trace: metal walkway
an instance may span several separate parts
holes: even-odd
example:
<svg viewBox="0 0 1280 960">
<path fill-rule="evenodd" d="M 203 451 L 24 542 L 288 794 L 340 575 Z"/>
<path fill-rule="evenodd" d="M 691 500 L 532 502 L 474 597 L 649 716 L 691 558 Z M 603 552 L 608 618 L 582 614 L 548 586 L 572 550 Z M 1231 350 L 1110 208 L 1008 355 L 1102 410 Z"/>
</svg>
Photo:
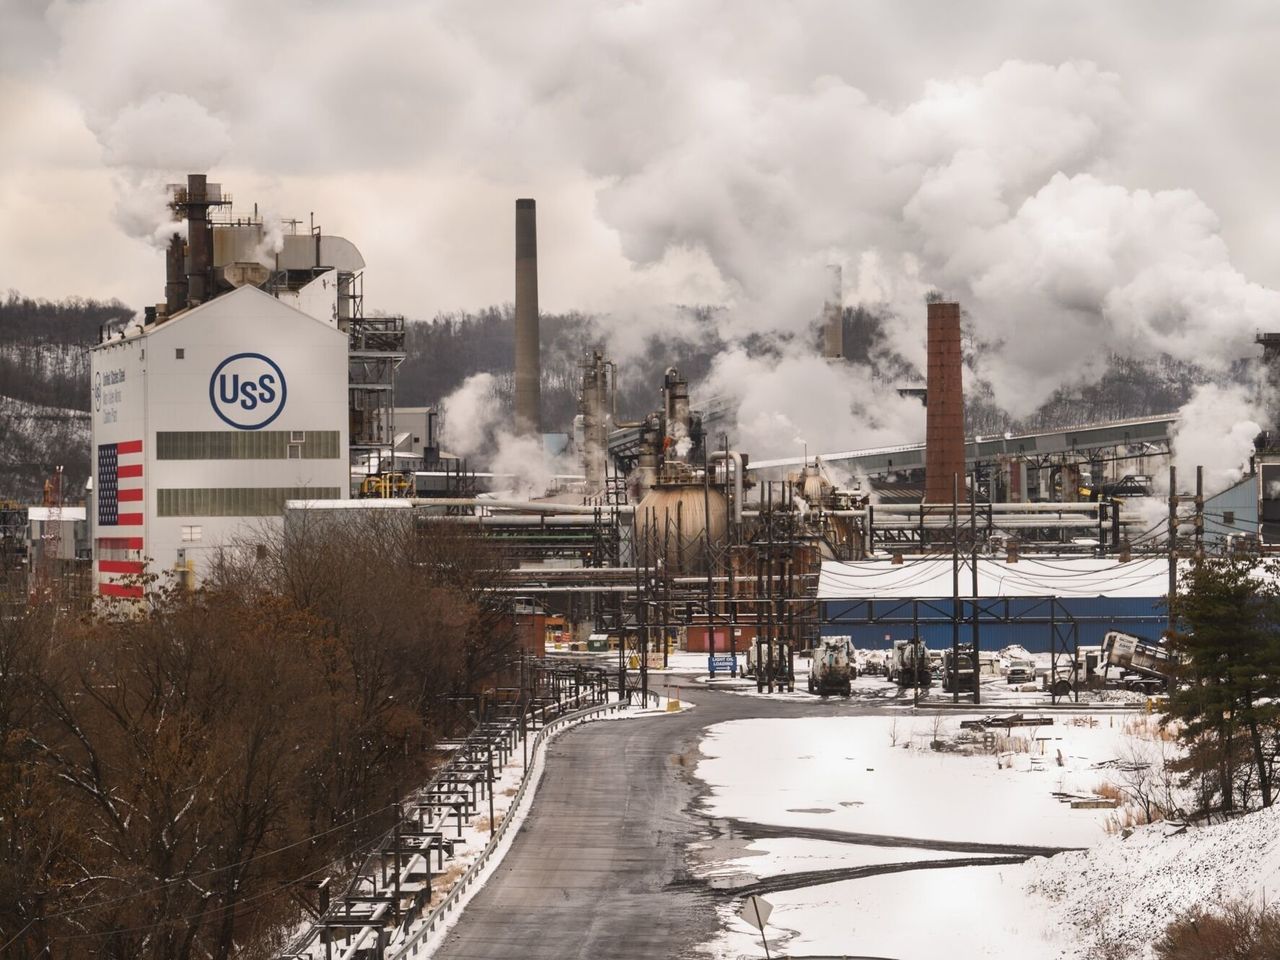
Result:
<svg viewBox="0 0 1280 960">
<path fill-rule="evenodd" d="M 1171 432 L 1177 421 L 1177 413 L 1159 416 L 1081 425 L 1028 434 L 990 436 L 978 435 L 966 439 L 966 464 L 992 462 L 1000 455 L 1034 461 L 1070 454 L 1081 460 L 1102 459 L 1119 448 L 1126 448 L 1131 456 L 1167 454 Z M 922 443 L 820 454 L 823 463 L 875 477 L 894 472 L 924 470 L 926 444 Z M 805 462 L 801 456 L 755 461 L 748 464 L 748 471 L 763 479 L 780 479 L 787 471 L 801 468 Z"/>
</svg>

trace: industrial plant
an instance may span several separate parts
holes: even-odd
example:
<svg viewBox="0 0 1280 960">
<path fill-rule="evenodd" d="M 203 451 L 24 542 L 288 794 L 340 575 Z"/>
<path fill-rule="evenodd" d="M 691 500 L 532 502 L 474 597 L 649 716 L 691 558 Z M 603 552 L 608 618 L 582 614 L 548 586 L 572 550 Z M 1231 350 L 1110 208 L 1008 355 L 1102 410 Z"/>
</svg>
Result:
<svg viewBox="0 0 1280 960">
<path fill-rule="evenodd" d="M 34 592 L 56 575 L 101 597 L 140 598 L 154 575 L 194 588 L 227 556 L 250 557 L 286 523 L 391 509 L 415 524 L 446 522 L 472 529 L 500 551 L 500 587 L 542 624 L 553 649 L 615 655 L 618 683 L 648 689 L 647 671 L 678 651 L 704 653 L 710 672 L 748 670 L 763 690 L 794 687 L 794 663 L 827 636 L 848 636 L 858 648 L 885 649 L 906 641 L 981 652 L 1013 645 L 1061 656 L 1073 690 L 1085 680 L 1078 647 L 1093 648 L 1113 628 L 1159 635 L 1166 618 L 1161 606 L 1181 561 L 1204 552 L 1264 551 L 1280 521 L 1280 502 L 1264 435 L 1248 476 L 1227 490 L 1205 490 L 1199 477 L 1174 476 L 1169 455 L 1176 414 L 1016 435 L 976 436 L 965 432 L 963 305 L 937 296 L 921 306 L 927 326 L 926 384 L 903 384 L 900 393 L 919 398 L 921 443 L 763 460 L 734 445 L 730 409 L 672 366 L 665 370 L 650 414 L 627 420 L 618 411 L 619 366 L 599 343 L 582 345 L 577 417 L 567 435 L 543 432 L 536 206 L 533 199 L 515 200 L 512 435 L 532 440 L 559 468 L 545 489 L 516 491 L 518 477 L 448 453 L 450 427 L 433 408 L 398 405 L 395 375 L 405 356 L 405 320 L 365 308 L 363 256 L 354 242 L 302 221 L 266 222 L 256 208 L 240 212 L 221 185 L 193 173 L 168 189 L 174 229 L 167 246 L 163 298 L 124 328 L 107 328 L 92 351 L 92 478 L 83 500 L 52 477 L 41 506 L 4 513 L 7 568 L 25 568 Z M 814 349 L 839 371 L 845 368 L 842 272 L 831 265 Z M 1151 495 L 1168 474 L 1170 492 L 1153 520 Z M 1258 336 L 1269 369 L 1275 369 L 1275 334 Z"/>
<path fill-rule="evenodd" d="M 1280 464 L 1263 434 L 1247 476 L 1224 490 L 1205 490 L 1202 472 L 1179 478 L 1171 463 L 1177 415 L 1087 424 L 1044 432 L 977 436 L 966 430 L 964 304 L 933 294 L 922 304 L 926 381 L 898 387 L 917 409 L 923 442 L 764 459 L 734 441 L 732 405 L 667 361 L 647 414 L 621 414 L 618 387 L 629 371 L 600 342 L 580 344 L 576 416 L 565 434 L 544 429 L 536 202 L 515 200 L 512 404 L 498 432 L 555 469 L 533 485 L 506 460 L 450 454 L 451 442 L 471 425 L 432 407 L 397 403 L 397 372 L 406 357 L 406 321 L 365 307 L 363 257 L 355 244 L 318 226 L 237 211 L 224 187 L 194 173 L 168 189 L 172 226 L 162 299 L 129 324 L 104 329 L 92 349 L 91 478 L 82 500 L 55 470 L 38 506 L 1 505 L 5 571 L 25 578 L 28 598 L 139 610 L 154 590 L 188 596 L 227 569 L 248 570 L 315 531 L 377 531 L 422 545 L 456 534 L 485 545 L 482 579 L 516 656 L 478 676 L 484 694 L 445 698 L 472 725 L 430 782 L 397 807 L 392 830 L 340 871 L 343 893 L 322 882 L 303 886 L 309 919 L 290 936 L 284 958 L 413 956 L 498 845 L 526 786 L 529 756 L 559 726 L 635 706 L 680 710 L 671 677 L 761 696 L 807 692 L 811 704 L 874 696 L 909 708 L 1023 695 L 1053 707 L 1095 695 L 1158 696 L 1172 687 L 1175 661 L 1160 638 L 1174 628 L 1168 600 L 1196 557 L 1265 553 L 1280 526 Z M 858 375 L 845 356 L 842 272 L 833 264 L 815 325 L 814 354 L 840 377 Z M 1258 336 L 1270 369 L 1277 367 L 1276 336 Z M 489 840 L 477 857 L 463 849 L 485 823 Z M 466 861 L 467 873 L 450 887 L 448 861 Z M 521 755 L 519 786 L 499 792 Z"/>
</svg>

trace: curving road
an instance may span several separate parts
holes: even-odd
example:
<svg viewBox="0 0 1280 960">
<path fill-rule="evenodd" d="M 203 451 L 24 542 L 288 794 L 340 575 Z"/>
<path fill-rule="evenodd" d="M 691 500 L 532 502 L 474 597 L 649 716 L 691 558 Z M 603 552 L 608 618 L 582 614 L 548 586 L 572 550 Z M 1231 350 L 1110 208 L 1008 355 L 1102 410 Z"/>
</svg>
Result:
<svg viewBox="0 0 1280 960">
<path fill-rule="evenodd" d="M 870 845 L 909 846 L 988 855 L 990 862 L 1012 862 L 1057 851 L 1051 849 L 915 839 L 754 824 L 733 820 L 708 821 L 693 810 L 702 785 L 692 776 L 704 728 L 726 720 L 754 717 L 800 717 L 879 714 L 888 704 L 863 701 L 780 701 L 696 688 L 682 680 L 681 695 L 696 702 L 696 709 L 672 716 L 584 724 L 561 735 L 550 744 L 544 772 L 529 815 L 494 876 L 475 896 L 435 955 L 443 960 L 547 960 L 706 957 L 696 951 L 720 929 L 715 906 L 743 891 L 714 890 L 688 873 L 684 859 L 688 843 L 726 831 L 737 837 L 772 835 L 804 836 Z M 804 878 L 814 883 L 898 870 L 959 866 L 961 860 L 830 871 Z M 759 879 L 760 891 L 795 887 L 795 877 Z"/>
<path fill-rule="evenodd" d="M 696 709 L 674 716 L 584 724 L 553 740 L 530 814 L 495 874 L 471 902 L 435 956 L 449 960 L 586 960 L 690 956 L 719 929 L 714 906 L 723 899 L 689 876 L 684 861 L 686 844 L 708 834 L 708 823 L 690 811 L 699 788 L 691 773 L 703 728 L 728 719 L 878 712 L 852 702 L 827 705 L 772 701 L 703 689 L 692 693 Z"/>
</svg>

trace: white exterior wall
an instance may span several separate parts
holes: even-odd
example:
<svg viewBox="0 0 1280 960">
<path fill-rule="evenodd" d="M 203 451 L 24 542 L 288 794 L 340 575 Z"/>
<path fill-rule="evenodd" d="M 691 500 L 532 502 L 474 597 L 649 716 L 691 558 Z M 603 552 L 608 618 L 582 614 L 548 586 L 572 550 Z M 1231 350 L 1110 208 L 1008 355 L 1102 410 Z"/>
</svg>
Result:
<svg viewBox="0 0 1280 960">
<path fill-rule="evenodd" d="M 142 539 L 141 551 L 129 557 L 149 558 L 151 573 L 173 569 L 182 559 L 193 561 L 198 575 L 204 571 L 218 549 L 252 538 L 258 529 L 279 529 L 281 517 L 188 515 L 159 516 L 161 489 L 248 488 L 336 488 L 342 498 L 349 492 L 347 336 L 328 324 L 301 313 L 253 287 L 243 287 L 125 340 L 101 345 L 92 351 L 94 385 L 110 371 L 123 371 L 123 383 L 105 386 L 100 400 L 95 392 L 93 439 L 95 573 L 100 584 L 113 581 L 120 572 L 118 562 L 102 567 L 101 558 L 119 555 L 99 548 L 103 538 Z M 248 433 L 258 431 L 338 431 L 337 457 L 325 459 L 157 459 L 157 435 L 162 432 Z M 100 524 L 99 505 L 104 493 L 98 471 L 100 445 L 142 439 L 141 523 Z M 255 380 L 262 372 L 271 375 L 267 392 L 274 392 L 276 374 L 283 376 L 282 396 L 268 403 L 238 395 L 239 403 L 224 403 L 217 391 Z M 199 541 L 183 541 L 183 527 L 201 527 Z M 222 367 L 223 381 L 214 378 L 222 363 L 239 354 L 255 354 Z M 121 500 L 119 513 L 125 521 L 133 502 Z M 129 479 L 119 479 L 122 496 Z"/>
</svg>

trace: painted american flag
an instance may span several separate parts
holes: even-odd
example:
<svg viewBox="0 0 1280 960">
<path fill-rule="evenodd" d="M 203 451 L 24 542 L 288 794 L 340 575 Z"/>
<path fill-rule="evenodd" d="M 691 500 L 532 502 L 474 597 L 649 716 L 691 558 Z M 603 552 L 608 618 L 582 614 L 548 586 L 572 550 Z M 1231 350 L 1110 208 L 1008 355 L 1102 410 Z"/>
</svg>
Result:
<svg viewBox="0 0 1280 960">
<path fill-rule="evenodd" d="M 144 498 L 142 440 L 98 445 L 97 521 L 99 534 L 109 533 L 108 528 L 119 528 L 115 535 L 101 535 L 96 538 L 95 545 L 99 574 L 98 593 L 103 596 L 142 597 L 142 585 L 117 582 L 117 577 L 143 573 L 146 569 L 143 558 L 144 542 L 142 535 Z"/>
</svg>

